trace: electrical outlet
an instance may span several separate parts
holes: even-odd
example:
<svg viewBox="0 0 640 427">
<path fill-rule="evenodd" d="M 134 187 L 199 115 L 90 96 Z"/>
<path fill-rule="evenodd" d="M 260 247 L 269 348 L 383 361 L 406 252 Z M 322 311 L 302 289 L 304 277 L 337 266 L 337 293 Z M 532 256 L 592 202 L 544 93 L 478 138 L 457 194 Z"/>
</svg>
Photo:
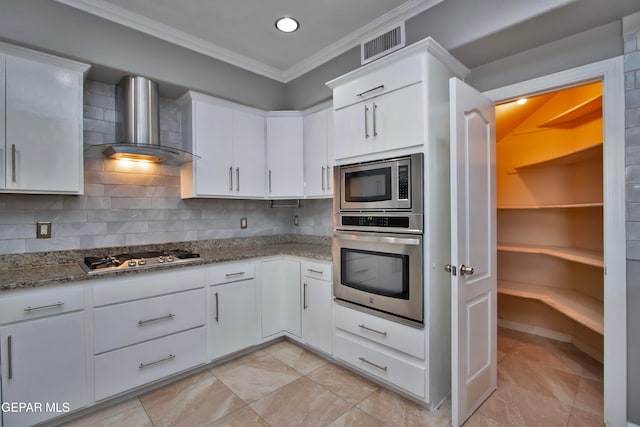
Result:
<svg viewBox="0 0 640 427">
<path fill-rule="evenodd" d="M 51 238 L 51 231 L 52 225 L 51 221 L 38 221 L 36 225 L 36 238 Z"/>
<path fill-rule="evenodd" d="M 246 229 L 247 227 L 247 218 L 245 217 L 240 219 L 240 228 L 242 229 Z"/>
<path fill-rule="evenodd" d="M 295 226 L 299 226 L 299 219 L 298 215 L 295 215 L 294 217 L 294 221 L 293 221 Z"/>
</svg>

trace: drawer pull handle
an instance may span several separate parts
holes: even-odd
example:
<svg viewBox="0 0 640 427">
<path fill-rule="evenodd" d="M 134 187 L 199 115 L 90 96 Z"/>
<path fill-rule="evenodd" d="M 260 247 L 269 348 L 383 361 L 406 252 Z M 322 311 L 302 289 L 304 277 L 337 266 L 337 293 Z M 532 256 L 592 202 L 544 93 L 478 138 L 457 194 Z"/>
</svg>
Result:
<svg viewBox="0 0 640 427">
<path fill-rule="evenodd" d="M 364 105 L 364 122 L 365 130 L 364 128 L 365 134 L 365 138 L 369 139 L 368 126 L 368 113 L 369 109 L 367 105 Z"/>
<path fill-rule="evenodd" d="M 170 319 L 176 316 L 172 313 L 167 314 L 167 315 L 155 318 L 144 320 L 140 320 L 138 321 L 138 325 L 142 326 L 143 325 L 153 322 L 157 321 Z"/>
<path fill-rule="evenodd" d="M 306 302 L 307 288 L 308 285 L 305 283 L 304 282 L 303 289 L 303 310 L 306 310 L 308 307 Z"/>
<path fill-rule="evenodd" d="M 16 145 L 12 144 L 11 156 L 12 172 L 12 182 L 17 182 L 16 175 Z"/>
<path fill-rule="evenodd" d="M 10 381 L 13 377 L 13 370 L 12 349 L 12 336 L 9 335 L 7 338 L 7 346 L 8 358 L 7 362 L 8 374 L 8 378 Z"/>
<path fill-rule="evenodd" d="M 358 94 L 356 95 L 359 97 L 361 97 L 369 93 L 379 90 L 384 89 L 384 85 L 380 85 L 378 86 L 365 91 Z"/>
<path fill-rule="evenodd" d="M 379 330 L 373 329 L 368 327 L 363 324 L 362 324 L 357 325 L 361 328 L 366 330 L 383 336 L 387 336 L 387 332 L 377 331 Z"/>
<path fill-rule="evenodd" d="M 372 362 L 367 360 L 363 357 L 359 357 L 358 359 L 362 362 L 381 370 L 385 372 L 387 372 L 387 366 L 384 366 L 384 367 Z"/>
<path fill-rule="evenodd" d="M 318 274 L 323 274 L 323 271 L 321 271 L 313 269 L 307 269 L 308 272 Z"/>
<path fill-rule="evenodd" d="M 215 320 L 217 322 L 219 322 L 219 295 L 217 291 L 215 294 L 215 311 L 216 309 Z"/>
<path fill-rule="evenodd" d="M 64 305 L 64 303 L 62 302 L 58 302 L 54 304 L 52 304 L 39 306 L 33 307 L 29 306 L 24 309 L 25 312 L 29 312 L 31 311 L 43 309 L 56 307 L 60 307 Z"/>
<path fill-rule="evenodd" d="M 244 275 L 246 273 L 244 272 L 237 272 L 235 273 L 229 273 L 225 274 L 226 279 L 227 278 L 230 278 Z"/>
<path fill-rule="evenodd" d="M 176 356 L 173 354 L 171 354 L 167 357 L 153 362 L 145 363 L 140 363 L 139 365 L 139 369 L 142 369 L 148 367 L 164 362 L 174 359 Z"/>
</svg>

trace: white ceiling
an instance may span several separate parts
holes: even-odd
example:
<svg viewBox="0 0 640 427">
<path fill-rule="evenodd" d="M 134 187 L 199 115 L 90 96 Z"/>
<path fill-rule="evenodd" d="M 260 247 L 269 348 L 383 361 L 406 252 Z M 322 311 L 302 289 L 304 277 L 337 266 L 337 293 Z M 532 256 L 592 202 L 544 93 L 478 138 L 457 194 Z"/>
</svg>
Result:
<svg viewBox="0 0 640 427">
<path fill-rule="evenodd" d="M 291 80 L 359 44 L 360 40 L 369 36 L 371 32 L 418 14 L 444 0 L 220 0 L 57 0 L 85 11 L 232 64 L 283 82 Z M 281 33 L 274 26 L 275 20 L 283 16 L 292 16 L 300 22 L 299 30 L 290 34 Z"/>
</svg>

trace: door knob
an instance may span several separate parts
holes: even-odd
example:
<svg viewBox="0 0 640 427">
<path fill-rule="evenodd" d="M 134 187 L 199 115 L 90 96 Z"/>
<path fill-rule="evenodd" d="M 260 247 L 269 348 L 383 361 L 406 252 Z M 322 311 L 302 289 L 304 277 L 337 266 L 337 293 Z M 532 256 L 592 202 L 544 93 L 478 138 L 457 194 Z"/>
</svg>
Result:
<svg viewBox="0 0 640 427">
<path fill-rule="evenodd" d="M 463 264 L 461 264 L 459 269 L 460 273 L 461 276 L 468 275 L 473 275 L 474 273 L 474 268 L 470 266 L 466 266 Z"/>
</svg>

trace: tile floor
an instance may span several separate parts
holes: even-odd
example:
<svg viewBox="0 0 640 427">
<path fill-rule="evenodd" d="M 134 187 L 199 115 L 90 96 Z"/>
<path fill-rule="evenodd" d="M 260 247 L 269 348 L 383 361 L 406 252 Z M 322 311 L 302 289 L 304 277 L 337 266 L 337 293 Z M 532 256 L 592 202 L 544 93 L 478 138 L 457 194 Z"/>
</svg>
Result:
<svg viewBox="0 0 640 427">
<path fill-rule="evenodd" d="M 146 426 L 278 426 L 352 426 L 379 427 L 424 426 L 445 427 L 450 425 L 450 403 L 446 402 L 439 411 L 431 412 L 344 369 L 288 341 L 280 341 L 260 350 L 173 383 L 125 402 L 74 421 L 66 426 L 125 426 L 129 427 Z M 498 341 L 498 389 L 470 418 L 464 427 L 541 426 L 602 426 L 602 366 L 570 345 L 512 331 L 500 329 Z"/>
</svg>

